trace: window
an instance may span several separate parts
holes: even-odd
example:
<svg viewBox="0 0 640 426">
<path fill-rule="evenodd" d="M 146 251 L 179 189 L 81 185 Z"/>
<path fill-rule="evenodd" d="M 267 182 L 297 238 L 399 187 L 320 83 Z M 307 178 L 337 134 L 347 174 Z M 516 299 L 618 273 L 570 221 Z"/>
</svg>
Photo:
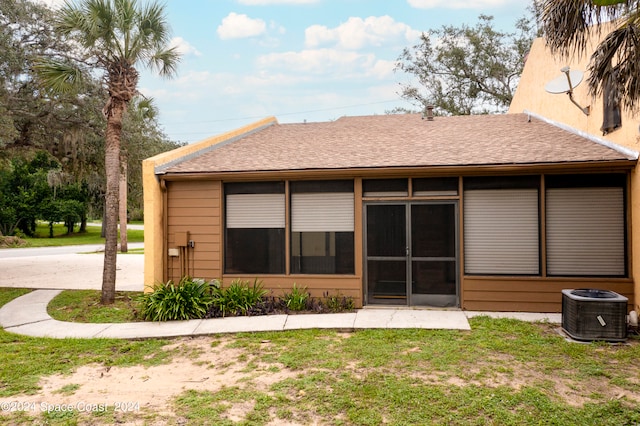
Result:
<svg viewBox="0 0 640 426">
<path fill-rule="evenodd" d="M 354 204 L 353 181 L 320 181 L 316 182 L 291 182 L 291 214 L 292 218 L 291 233 L 291 273 L 314 274 L 354 274 Z"/>
<path fill-rule="evenodd" d="M 484 275 L 538 275 L 540 271 L 539 238 L 539 176 L 525 176 L 523 177 L 488 178 L 466 178 L 464 182 L 464 245 L 465 273 Z"/>
<path fill-rule="evenodd" d="M 458 177 L 453 177 L 451 178 L 419 178 L 413 179 L 413 195 L 417 197 L 420 196 L 453 196 L 458 195 Z"/>
<path fill-rule="evenodd" d="M 555 276 L 604 276 L 617 277 L 626 276 L 625 185 L 625 175 L 590 175 L 588 176 L 549 176 L 546 180 L 546 229 L 547 251 L 547 274 Z"/>
<path fill-rule="evenodd" d="M 618 74 L 614 72 L 613 74 L 608 76 L 605 80 L 603 90 L 603 123 L 600 130 L 606 135 L 619 128 L 622 126 L 619 93 L 615 85 L 615 80 Z"/>
<path fill-rule="evenodd" d="M 262 183 L 233 183 L 225 185 L 226 214 L 225 255 L 225 273 L 253 273 L 276 274 L 285 272 L 285 194 L 283 182 L 266 182 Z"/>
<path fill-rule="evenodd" d="M 408 196 L 408 179 L 368 179 L 363 181 L 363 195 L 366 197 L 404 197 Z"/>
</svg>

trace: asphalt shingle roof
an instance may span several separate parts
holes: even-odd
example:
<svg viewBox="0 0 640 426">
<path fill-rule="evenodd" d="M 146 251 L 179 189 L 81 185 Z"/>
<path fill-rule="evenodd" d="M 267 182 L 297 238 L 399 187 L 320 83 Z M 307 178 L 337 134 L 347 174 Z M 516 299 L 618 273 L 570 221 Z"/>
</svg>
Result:
<svg viewBox="0 0 640 426">
<path fill-rule="evenodd" d="M 346 117 L 330 122 L 286 124 L 277 123 L 201 154 L 168 167 L 164 173 L 192 173 L 374 168 L 433 166 L 516 165 L 552 163 L 630 160 L 630 156 L 542 120 L 522 114 L 487 115 L 436 117 L 431 122 L 416 114 Z"/>
</svg>

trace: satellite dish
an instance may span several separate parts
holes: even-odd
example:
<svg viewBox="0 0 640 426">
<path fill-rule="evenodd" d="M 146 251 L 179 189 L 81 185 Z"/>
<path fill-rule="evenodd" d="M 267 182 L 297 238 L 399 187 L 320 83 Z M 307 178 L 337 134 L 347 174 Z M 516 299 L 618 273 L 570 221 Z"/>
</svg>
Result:
<svg viewBox="0 0 640 426">
<path fill-rule="evenodd" d="M 548 82 L 545 86 L 545 90 L 550 93 L 555 94 L 566 93 L 571 91 L 581 83 L 585 74 L 581 71 L 575 70 L 571 71 L 567 70 L 568 76 L 566 73 Z"/>
<path fill-rule="evenodd" d="M 585 115 L 589 115 L 590 110 L 590 106 L 582 108 L 573 98 L 573 89 L 577 87 L 582 81 L 585 74 L 581 71 L 577 70 L 571 71 L 569 67 L 566 66 L 561 69 L 562 75 L 550 81 L 545 85 L 545 89 L 548 93 L 557 94 L 566 93 L 569 97 L 572 103 L 574 103 Z"/>
</svg>

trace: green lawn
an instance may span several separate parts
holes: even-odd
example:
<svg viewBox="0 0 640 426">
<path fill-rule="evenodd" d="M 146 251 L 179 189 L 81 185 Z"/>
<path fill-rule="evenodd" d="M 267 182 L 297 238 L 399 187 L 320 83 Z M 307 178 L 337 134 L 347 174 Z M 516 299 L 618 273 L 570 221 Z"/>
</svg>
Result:
<svg viewBox="0 0 640 426">
<path fill-rule="evenodd" d="M 174 368 L 205 365 L 207 380 L 201 389 L 184 388 L 187 382 L 177 379 L 175 394 L 160 412 L 142 407 L 136 412 L 118 413 L 112 409 L 99 415 L 88 413 L 0 413 L 0 423 L 28 425 L 34 423 L 60 425 L 152 424 L 227 425 L 319 424 L 324 425 L 622 425 L 640 424 L 640 340 L 634 335 L 624 344 L 589 343 L 583 344 L 568 342 L 558 334 L 558 325 L 479 317 L 471 320 L 472 331 L 403 329 L 399 330 L 374 329 L 347 333 L 329 330 L 308 330 L 211 336 L 192 339 L 129 341 L 98 339 L 48 339 L 17 336 L 0 329 L 0 400 L 19 400 L 20 393 L 38 393 L 38 378 L 52 374 L 70 372 L 84 364 L 162 366 L 175 361 Z M 83 383 L 73 382 L 61 388 L 58 394 L 72 397 L 82 390 Z M 0 289 L 0 306 L 25 290 Z"/>
<path fill-rule="evenodd" d="M 65 227 L 61 224 L 54 225 L 54 237 L 49 239 L 49 228 L 47 223 L 38 223 L 36 230 L 35 237 L 26 237 L 24 238 L 28 243 L 27 247 L 43 247 L 73 245 L 96 244 L 103 244 L 105 239 L 101 237 L 101 227 L 92 225 L 87 226 L 87 232 L 81 233 L 75 228 L 76 232 L 68 235 Z M 144 230 L 135 230 L 127 229 L 128 242 L 132 243 L 144 241 Z"/>
<path fill-rule="evenodd" d="M 62 339 L 32 338 L 9 333 L 0 328 L 0 350 L 2 362 L 0 362 L 0 398 L 22 393 L 32 393 L 39 389 L 38 382 L 39 378 L 47 375 L 59 373 L 68 373 L 78 366 L 96 362 L 105 365 L 156 365 L 169 359 L 171 353 L 160 349 L 168 342 L 161 340 L 148 340 L 136 342 L 112 339 Z M 13 299 L 29 292 L 31 290 L 21 289 L 0 288 L 0 307 Z M 0 425 L 3 419 L 0 412 Z"/>
<path fill-rule="evenodd" d="M 65 290 L 55 297 L 49 304 L 47 308 L 49 315 L 60 321 L 94 323 L 117 323 L 143 321 L 137 316 L 139 307 L 137 300 L 143 293 L 141 292 L 116 292 L 115 303 L 106 306 L 101 304 L 101 291 L 95 290 Z"/>
</svg>

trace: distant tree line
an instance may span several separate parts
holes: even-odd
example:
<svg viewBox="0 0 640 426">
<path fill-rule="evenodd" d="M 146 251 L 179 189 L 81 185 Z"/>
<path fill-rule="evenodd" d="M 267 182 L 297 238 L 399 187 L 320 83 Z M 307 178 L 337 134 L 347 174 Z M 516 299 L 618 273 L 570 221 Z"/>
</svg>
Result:
<svg viewBox="0 0 640 426">
<path fill-rule="evenodd" d="M 88 186 L 84 183 L 65 181 L 65 175 L 61 171 L 60 164 L 45 151 L 39 151 L 34 155 L 33 159 L 15 158 L 10 161 L 10 165 L 0 170 L 0 234 L 5 235 L 23 234 L 30 235 L 34 233 L 37 220 L 49 222 L 49 236 L 53 238 L 53 224 L 57 222 L 64 222 L 68 233 L 72 232 L 76 224 L 81 224 L 82 230 L 86 225 L 89 196 Z"/>
</svg>

